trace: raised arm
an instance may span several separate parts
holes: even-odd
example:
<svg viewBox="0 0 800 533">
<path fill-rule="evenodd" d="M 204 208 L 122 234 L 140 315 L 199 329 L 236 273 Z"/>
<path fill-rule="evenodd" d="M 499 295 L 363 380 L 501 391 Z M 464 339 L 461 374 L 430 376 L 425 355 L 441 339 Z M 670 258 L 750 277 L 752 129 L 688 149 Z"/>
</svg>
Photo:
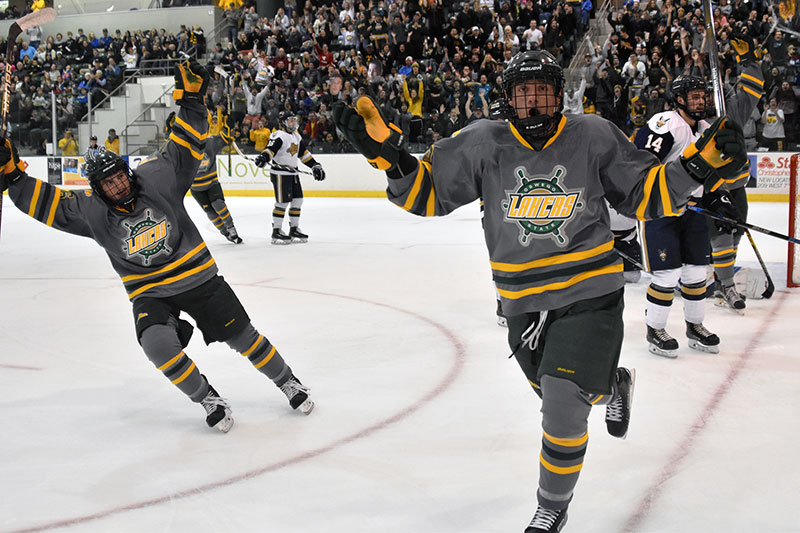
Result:
<svg viewBox="0 0 800 533">
<path fill-rule="evenodd" d="M 176 174 L 178 193 L 185 193 L 190 187 L 203 156 L 208 128 L 208 112 L 203 102 L 209 79 L 206 69 L 193 60 L 174 66 L 175 84 L 173 98 L 179 107 L 163 157 L 170 162 Z"/>
<path fill-rule="evenodd" d="M 79 191 L 63 190 L 48 183 L 25 174 L 26 164 L 20 161 L 15 147 L 9 140 L 5 140 L 5 144 L 0 146 L 0 167 L 2 171 L 0 178 L 0 194 L 8 188 L 10 198 L 20 211 L 48 226 L 76 235 L 90 237 L 91 234 L 84 208 L 91 200 L 91 193 L 87 191 Z"/>
</svg>

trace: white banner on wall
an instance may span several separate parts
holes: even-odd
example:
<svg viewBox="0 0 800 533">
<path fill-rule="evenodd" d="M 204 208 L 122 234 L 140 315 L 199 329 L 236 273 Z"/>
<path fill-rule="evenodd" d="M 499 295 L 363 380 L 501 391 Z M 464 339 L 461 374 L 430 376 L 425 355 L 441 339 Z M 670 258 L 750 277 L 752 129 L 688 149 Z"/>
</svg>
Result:
<svg viewBox="0 0 800 533">
<path fill-rule="evenodd" d="M 300 175 L 304 190 L 319 191 L 318 196 L 376 196 L 386 190 L 386 178 L 384 173 L 371 167 L 363 156 L 355 154 L 319 154 L 314 156 L 315 160 L 322 164 L 328 177 L 323 181 L 316 181 L 309 175 Z M 756 179 L 747 190 L 752 195 L 764 200 L 786 201 L 788 193 L 790 152 L 757 152 L 749 154 L 752 174 Z M 253 161 L 237 155 L 217 155 L 218 178 L 225 191 L 253 191 L 257 194 L 270 193 L 272 189 L 268 170 L 257 167 Z M 32 156 L 23 158 L 28 165 L 27 173 L 55 185 L 70 187 L 88 185 L 80 169 L 83 158 Z M 128 157 L 131 168 L 135 169 L 145 156 Z M 311 170 L 301 164 L 300 169 Z"/>
</svg>

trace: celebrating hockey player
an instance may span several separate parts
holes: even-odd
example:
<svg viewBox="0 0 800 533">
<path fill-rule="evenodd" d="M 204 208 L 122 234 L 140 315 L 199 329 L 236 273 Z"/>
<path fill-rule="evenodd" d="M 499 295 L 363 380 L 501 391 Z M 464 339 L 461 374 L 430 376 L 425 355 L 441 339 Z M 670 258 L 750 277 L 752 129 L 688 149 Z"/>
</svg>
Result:
<svg viewBox="0 0 800 533">
<path fill-rule="evenodd" d="M 704 216 L 692 211 L 687 211 L 679 216 L 645 222 L 642 234 L 648 268 L 652 274 L 651 283 L 648 288 L 646 308 L 647 339 L 651 353 L 670 358 L 677 357 L 679 342 L 666 331 L 667 320 L 674 296 L 675 287 L 680 283 L 688 343 L 692 349 L 718 354 L 720 339 L 704 326 L 706 292 L 706 267 L 709 263 L 710 255 L 708 224 Z M 636 146 L 654 154 L 662 161 L 671 161 L 679 158 L 684 152 L 711 125 L 704 119 L 709 109 L 707 83 L 701 78 L 690 75 L 680 75 L 672 81 L 669 88 L 669 98 L 674 110 L 656 114 L 639 131 L 635 139 Z M 746 165 L 738 177 L 721 188 L 700 198 L 704 190 L 698 187 L 694 201 L 709 210 L 735 220 L 740 218 L 739 212 L 732 203 L 727 187 L 736 187 L 739 206 L 746 212 L 746 199 L 742 187 L 749 173 Z M 728 103 L 728 111 L 734 120 L 746 120 L 759 98 L 758 81 L 763 79 L 758 68 L 752 62 L 745 67 L 738 92 Z M 730 277 L 725 277 L 723 290 L 732 295 L 736 293 L 733 283 L 734 242 L 730 235 L 734 228 L 722 223 L 716 223 L 717 233 L 714 241 L 728 243 L 729 248 L 714 253 L 714 262 L 721 267 L 730 267 Z M 732 306 L 737 307 L 735 300 L 742 300 L 737 294 L 732 300 Z"/>
<path fill-rule="evenodd" d="M 227 134 L 220 132 L 220 134 L 208 137 L 201 162 L 190 190 L 193 197 L 200 205 L 210 220 L 221 234 L 232 243 L 239 244 L 243 242 L 235 227 L 232 216 L 227 206 L 222 188 L 218 180 L 216 159 L 217 155 L 227 144 Z"/>
<path fill-rule="evenodd" d="M 759 61 L 762 52 L 755 47 L 753 39 L 747 34 L 735 33 L 730 42 L 736 53 L 737 62 L 741 69 L 738 84 L 735 89 L 735 96 L 726 102 L 727 114 L 743 125 L 764 93 L 764 80 Z M 742 232 L 735 228 L 730 232 L 726 226 L 708 218 L 707 225 L 709 230 L 714 270 L 716 277 L 713 294 L 719 304 L 726 305 L 741 314 L 746 306 L 743 296 L 739 294 L 734 284 L 734 266 L 736 255 Z M 750 174 L 745 174 L 742 179 L 725 186 L 730 194 L 730 198 L 742 221 L 746 221 L 748 209 L 746 186 Z"/>
<path fill-rule="evenodd" d="M 192 196 L 199 204 L 217 230 L 229 241 L 239 245 L 243 242 L 234 225 L 232 216 L 227 206 L 222 188 L 218 180 L 217 174 L 216 155 L 228 144 L 229 136 L 223 128 L 216 128 L 220 131 L 218 135 L 211 135 L 207 137 L 203 156 L 190 190 Z M 169 137 L 177 117 L 176 112 L 171 112 L 166 120 L 165 131 Z M 209 113 L 209 121 L 217 117 Z"/>
<path fill-rule="evenodd" d="M 179 316 L 184 311 L 194 319 L 206 343 L 223 342 L 246 357 L 262 373 L 272 380 L 288 398 L 291 407 L 308 415 L 314 405 L 307 388 L 300 383 L 273 344 L 253 327 L 247 314 L 231 288 L 219 274 L 214 260 L 184 207 L 183 198 L 193 182 L 205 144 L 208 121 L 203 99 L 208 79 L 205 69 L 193 60 L 175 67 L 176 88 L 173 96 L 180 109 L 165 150 L 142 161 L 134 171 L 116 154 L 105 151 L 87 162 L 86 169 L 92 191 L 63 190 L 27 175 L 14 147 L 7 139 L 0 148 L 1 190 L 8 188 L 10 197 L 20 210 L 47 225 L 72 234 L 92 238 L 104 249 L 132 301 L 137 339 L 148 358 L 179 390 L 205 408 L 207 425 L 228 432 L 233 424 L 230 406 L 216 391 L 185 352 L 193 327 Z"/>
<path fill-rule="evenodd" d="M 278 116 L 279 126 L 270 136 L 267 148 L 256 157 L 255 162 L 258 167 L 262 168 L 273 162 L 284 168 L 272 168 L 270 174 L 276 199 L 273 211 L 273 229 L 271 239 L 272 244 L 289 244 L 293 242 L 307 243 L 308 235 L 300 231 L 299 224 L 303 199 L 303 190 L 296 170 L 298 158 L 311 169 L 315 180 L 322 181 L 326 178 L 324 168 L 312 157 L 298 131 L 298 118 L 287 111 L 281 111 Z M 287 208 L 289 208 L 290 232 L 287 236 L 282 230 L 283 222 Z"/>
<path fill-rule="evenodd" d="M 623 214 L 643 219 L 677 214 L 699 182 L 711 189 L 730 175 L 730 165 L 740 168 L 746 159 L 742 130 L 721 119 L 700 138 L 687 158 L 662 164 L 652 155 L 637 149 L 611 122 L 594 115 L 561 115 L 564 75 L 556 59 L 546 51 L 529 51 L 515 55 L 502 74 L 509 122 L 480 120 L 431 146 L 420 161 L 401 148 L 403 135 L 395 125 L 386 123 L 372 98 L 362 95 L 351 108 L 340 102 L 334 106 L 335 122 L 346 138 L 371 164 L 388 175 L 388 199 L 402 208 L 419 216 L 442 216 L 481 197 L 485 200 L 484 233 L 493 274 L 508 322 L 509 345 L 533 389 L 541 398 L 543 436 L 540 459 L 538 508 L 526 532 L 554 532 L 562 529 L 587 447 L 587 419 L 592 406 L 606 404 L 607 430 L 615 437 L 624 438 L 628 431 L 634 372 L 617 366 L 623 337 L 623 265 L 614 250 L 605 198 Z"/>
</svg>

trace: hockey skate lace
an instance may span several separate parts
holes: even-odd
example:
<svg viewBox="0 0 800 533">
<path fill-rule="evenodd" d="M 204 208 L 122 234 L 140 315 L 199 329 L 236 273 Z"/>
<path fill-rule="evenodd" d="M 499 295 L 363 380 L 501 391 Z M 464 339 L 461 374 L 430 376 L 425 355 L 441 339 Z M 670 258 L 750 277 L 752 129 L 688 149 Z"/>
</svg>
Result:
<svg viewBox="0 0 800 533">
<path fill-rule="evenodd" d="M 732 305 L 733 303 L 738 301 L 742 299 L 738 292 L 736 290 L 734 284 L 729 286 L 723 286 L 723 292 L 724 298 L 728 303 Z"/>
<path fill-rule="evenodd" d="M 531 522 L 528 527 L 549 530 L 558 518 L 560 512 L 555 510 L 551 510 L 539 507 Z"/>
<path fill-rule="evenodd" d="M 307 387 L 306 387 L 294 379 L 290 379 L 280 387 L 281 390 L 287 397 L 290 401 L 298 392 L 303 392 L 307 393 L 311 390 Z"/>
<path fill-rule="evenodd" d="M 672 337 L 667 333 L 665 329 L 657 329 L 653 331 L 655 335 L 660 341 L 665 342 L 672 339 Z"/>
<path fill-rule="evenodd" d="M 525 330 L 521 336 L 522 345 L 528 345 L 530 351 L 534 351 L 538 345 L 538 341 L 543 329 L 549 311 L 541 311 L 539 314 L 538 320 L 536 320 Z"/>
<path fill-rule="evenodd" d="M 705 328 L 703 324 L 694 324 L 693 323 L 692 328 L 697 335 L 703 337 L 707 337 L 712 335 L 710 331 Z"/>
<path fill-rule="evenodd" d="M 614 422 L 621 422 L 623 419 L 622 412 L 622 408 L 623 404 L 622 397 L 618 395 L 612 402 L 608 404 L 606 411 L 606 420 Z"/>
<path fill-rule="evenodd" d="M 209 416 L 213 412 L 214 412 L 218 405 L 224 408 L 229 408 L 226 399 L 218 396 L 208 396 L 201 401 L 201 403 Z"/>
</svg>

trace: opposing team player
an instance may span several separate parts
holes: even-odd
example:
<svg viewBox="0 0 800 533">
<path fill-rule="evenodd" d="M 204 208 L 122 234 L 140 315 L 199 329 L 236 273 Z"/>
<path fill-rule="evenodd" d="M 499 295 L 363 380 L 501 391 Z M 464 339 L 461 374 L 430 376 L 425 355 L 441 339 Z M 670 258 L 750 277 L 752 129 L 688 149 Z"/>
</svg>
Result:
<svg viewBox="0 0 800 533">
<path fill-rule="evenodd" d="M 287 111 L 282 111 L 278 118 L 280 127 L 271 134 L 267 148 L 255 158 L 256 165 L 261 168 L 273 162 L 287 170 L 275 168 L 271 169 L 270 176 L 276 198 L 272 216 L 273 220 L 271 240 L 272 244 L 289 244 L 293 242 L 307 242 L 309 236 L 300 230 L 299 223 L 303 198 L 303 191 L 297 171 L 298 158 L 307 166 L 312 169 L 314 179 L 320 181 L 325 179 L 325 170 L 311 155 L 298 131 L 298 118 Z M 290 231 L 288 236 L 281 230 L 287 208 L 289 209 Z"/>
<path fill-rule="evenodd" d="M 404 209 L 419 216 L 442 216 L 481 197 L 485 202 L 484 233 L 494 277 L 508 322 L 508 343 L 534 391 L 542 398 L 543 430 L 537 510 L 526 533 L 561 531 L 583 462 L 587 443 L 587 419 L 592 406 L 605 404 L 608 433 L 624 439 L 628 429 L 635 373 L 618 365 L 623 333 L 623 265 L 614 250 L 605 198 L 621 213 L 641 219 L 677 214 L 699 182 L 707 182 L 709 189 L 730 175 L 730 164 L 741 166 L 746 160 L 742 131 L 720 120 L 698 141 L 688 159 L 661 164 L 654 156 L 638 149 L 611 123 L 595 115 L 562 115 L 564 74 L 557 60 L 546 51 L 517 53 L 502 73 L 508 121 L 476 121 L 450 137 L 436 142 L 419 161 L 401 148 L 403 136 L 398 128 L 385 122 L 373 100 L 362 95 L 352 108 L 338 102 L 334 108 L 335 123 L 352 145 L 388 177 L 388 199 Z"/>
<path fill-rule="evenodd" d="M 706 306 L 706 268 L 710 259 L 708 224 L 704 216 L 692 211 L 687 211 L 679 216 L 644 222 L 642 233 L 647 265 L 652 275 L 647 295 L 646 310 L 647 339 L 651 353 L 675 359 L 679 346 L 678 341 L 665 330 L 676 287 L 680 283 L 688 343 L 692 349 L 718 354 L 720 339 L 703 325 Z M 655 114 L 639 131 L 635 139 L 636 146 L 655 154 L 662 162 L 676 160 L 711 125 L 704 119 L 709 109 L 707 83 L 701 78 L 690 75 L 680 75 L 672 81 L 669 88 L 669 99 L 675 110 Z M 745 165 L 736 179 L 710 194 L 703 195 L 703 189 L 698 187 L 693 201 L 710 210 L 735 220 L 740 218 L 726 189 L 745 179 L 750 174 Z M 746 120 L 757 100 L 752 91 L 739 89 L 726 105 L 733 120 Z M 757 65 L 746 67 L 741 79 L 751 84 L 750 79 L 760 79 Z M 726 257 L 730 257 L 731 274 L 730 285 L 724 289 L 734 293 L 732 274 L 734 250 L 728 248 Z M 730 234 L 733 228 L 724 224 L 717 224 L 720 233 Z"/>
<path fill-rule="evenodd" d="M 218 180 L 216 159 L 217 155 L 227 144 L 227 134 L 222 132 L 218 135 L 211 136 L 207 138 L 202 160 L 190 190 L 193 197 L 200 205 L 212 223 L 224 237 L 235 244 L 239 244 L 243 242 L 235 227 L 232 216 L 227 206 L 222 188 Z"/>
<path fill-rule="evenodd" d="M 47 225 L 74 235 L 92 238 L 104 249 L 132 301 L 137 339 L 148 358 L 180 391 L 205 408 L 207 425 L 228 432 L 233 424 L 230 406 L 209 383 L 183 349 L 187 346 L 194 328 L 179 316 L 184 311 L 194 319 L 206 342 L 224 342 L 247 358 L 262 373 L 272 380 L 288 398 L 291 407 L 308 415 L 314 405 L 307 388 L 302 385 L 271 342 L 253 327 L 247 314 L 231 288 L 219 274 L 214 260 L 184 207 L 183 199 L 194 179 L 204 146 L 208 123 L 203 98 L 208 80 L 206 70 L 194 61 L 175 66 L 176 89 L 173 94 L 180 110 L 165 150 L 142 161 L 134 172 L 119 155 L 105 151 L 87 162 L 87 174 L 92 191 L 73 191 L 63 190 L 27 175 L 14 147 L 9 141 L 0 147 L 1 190 L 8 188 L 10 197 L 19 209 Z"/>
</svg>

